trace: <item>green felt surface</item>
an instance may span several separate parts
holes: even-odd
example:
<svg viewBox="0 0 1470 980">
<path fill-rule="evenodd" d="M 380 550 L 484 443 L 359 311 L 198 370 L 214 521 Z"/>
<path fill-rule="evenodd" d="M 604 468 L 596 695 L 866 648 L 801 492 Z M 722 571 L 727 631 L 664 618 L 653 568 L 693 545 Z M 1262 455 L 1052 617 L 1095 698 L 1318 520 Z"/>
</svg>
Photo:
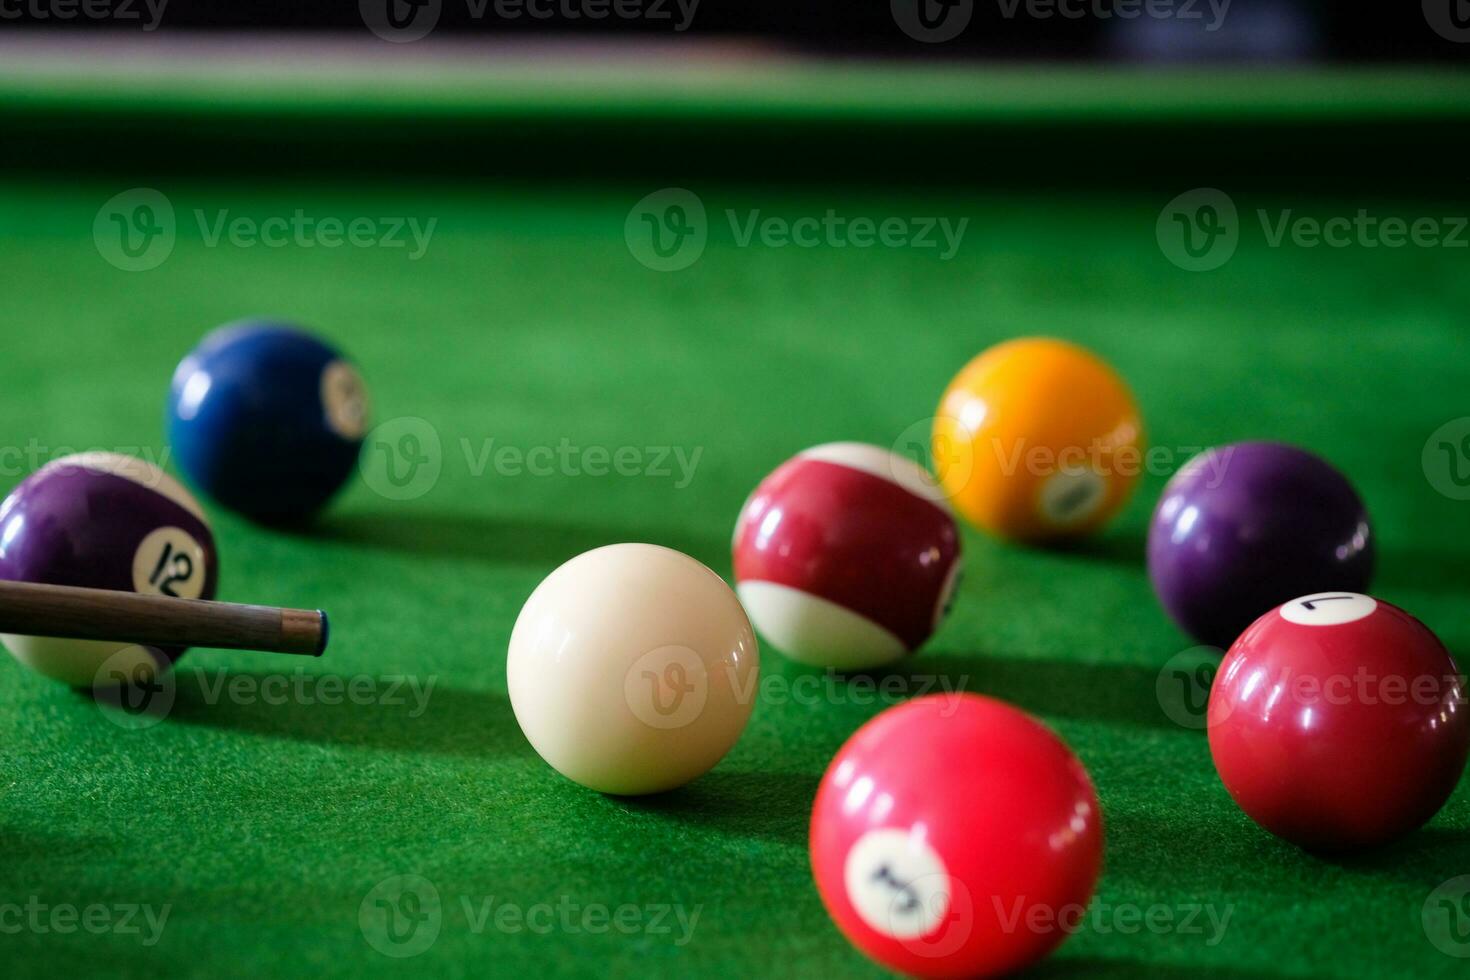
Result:
<svg viewBox="0 0 1470 980">
<path fill-rule="evenodd" d="M 822 440 L 861 439 L 889 446 L 929 415 L 951 373 L 982 347 L 1015 334 L 1059 334 L 1102 351 L 1136 387 L 1154 443 L 1182 461 L 1194 447 L 1263 436 L 1312 446 L 1352 475 L 1374 515 L 1383 550 L 1377 593 L 1416 612 L 1461 655 L 1470 650 L 1464 607 L 1470 506 L 1436 493 L 1421 467 L 1421 447 L 1434 428 L 1466 413 L 1465 251 L 1267 246 L 1253 209 L 1335 216 L 1366 206 L 1405 217 L 1464 213 L 1462 202 L 1396 194 L 1365 176 L 1357 196 L 1237 196 L 1248 223 L 1237 256 L 1214 273 L 1185 273 L 1160 254 L 1154 224 L 1168 195 L 1090 189 L 1034 194 L 693 184 L 712 216 L 709 248 L 692 268 L 662 275 L 637 264 L 623 241 L 628 208 L 656 186 L 632 183 L 439 183 L 214 178 L 203 172 L 159 185 L 182 217 L 174 253 L 153 272 L 123 273 L 100 259 L 91 234 L 98 206 L 125 187 L 101 178 L 10 177 L 0 190 L 6 381 L 0 392 L 5 483 L 19 482 L 27 449 L 161 447 L 162 401 L 173 364 L 210 325 L 255 313 L 295 318 L 339 339 L 365 367 L 380 419 L 423 418 L 442 440 L 442 477 L 424 497 L 395 503 L 358 480 L 314 531 L 281 535 L 215 511 L 227 600 L 323 606 L 334 615 L 334 648 L 319 662 L 196 650 L 181 664 L 173 712 L 147 730 L 124 731 L 88 700 L 0 661 L 0 903 L 170 907 L 161 936 L 0 930 L 0 960 L 8 977 L 104 972 L 121 975 L 506 976 L 879 975 L 832 927 L 810 882 L 804 837 L 817 778 L 844 738 L 881 707 L 860 683 L 818 677 L 819 704 L 784 696 L 804 672 L 766 651 L 762 694 L 745 737 L 714 772 L 678 793 L 640 801 L 604 798 L 568 783 L 539 761 L 519 733 L 505 696 L 504 650 L 518 607 L 542 576 L 571 555 L 606 542 L 643 539 L 682 548 L 726 575 L 734 512 L 759 478 L 791 453 Z M 1191 645 L 1156 608 L 1142 565 L 1143 529 L 1167 473 L 1156 472 L 1105 534 L 1073 550 L 1024 550 L 966 532 L 967 577 L 952 619 L 896 676 L 909 692 L 940 681 L 1012 700 L 1054 724 L 1093 773 L 1107 820 L 1107 854 L 1098 910 L 1042 972 L 1096 976 L 1463 976 L 1464 965 L 1431 945 L 1419 918 L 1433 888 L 1470 870 L 1470 794 L 1464 786 L 1430 827 L 1381 853 L 1324 861 L 1266 837 L 1234 807 L 1215 776 L 1203 734 L 1171 722 L 1154 693 L 1161 666 Z M 740 246 L 723 213 L 818 217 L 831 207 L 844 215 L 969 217 L 963 244 L 949 262 L 929 250 Z M 438 219 L 428 252 L 412 261 L 402 249 L 208 246 L 190 216 L 194 209 L 262 219 L 300 210 L 316 216 Z M 477 468 L 485 448 L 556 446 L 678 448 L 699 462 L 686 486 L 672 476 L 507 475 Z M 438 939 L 404 961 L 374 951 L 358 912 L 378 882 L 404 873 L 432 881 L 444 905 Z M 636 936 L 557 927 L 547 934 L 480 923 L 486 901 L 521 908 L 670 907 L 695 920 L 691 932 L 642 910 Z M 1177 916 L 1202 903 L 1230 917 L 1222 935 L 1133 929 L 1109 910 L 1166 906 Z M 376 703 L 327 704 L 326 677 L 366 678 Z M 307 693 L 267 704 L 257 686 L 280 673 Z M 432 688 L 421 712 L 399 676 Z M 213 695 L 221 678 L 244 678 L 244 693 Z"/>
<path fill-rule="evenodd" d="M 1375 69 L 1278 69 L 1238 75 L 1221 85 L 1219 72 L 1050 66 L 1046 70 L 939 63 L 929 67 L 795 60 L 774 56 L 627 57 L 547 69 L 545 59 L 508 52 L 459 64 L 409 58 L 359 61 L 278 58 L 263 72 L 258 59 L 221 57 L 213 51 L 165 62 L 99 60 L 94 52 L 73 58 L 20 50 L 0 68 L 0 91 L 14 104 L 42 111 L 93 109 L 111 113 L 130 106 L 224 112 L 333 110 L 367 115 L 445 113 L 519 116 L 578 110 L 600 115 L 651 115 L 685 119 L 697 114 L 790 116 L 819 122 L 840 114 L 861 118 L 1074 118 L 1085 115 L 1132 119 L 1155 116 L 1179 119 L 1241 115 L 1317 121 L 1325 116 L 1463 118 L 1470 114 L 1470 75 L 1444 69 L 1395 67 Z"/>
</svg>

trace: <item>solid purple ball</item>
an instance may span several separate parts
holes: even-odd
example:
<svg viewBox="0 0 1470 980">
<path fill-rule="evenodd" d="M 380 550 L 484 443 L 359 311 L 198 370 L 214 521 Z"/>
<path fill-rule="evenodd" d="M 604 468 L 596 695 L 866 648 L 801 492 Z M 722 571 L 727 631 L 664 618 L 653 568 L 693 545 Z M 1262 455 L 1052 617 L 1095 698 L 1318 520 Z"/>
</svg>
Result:
<svg viewBox="0 0 1470 980">
<path fill-rule="evenodd" d="M 1366 507 L 1348 480 L 1327 462 L 1303 450 L 1277 443 L 1249 442 L 1213 448 L 1192 459 L 1168 482 L 1151 522 L 1147 552 L 1149 575 L 1162 605 L 1181 628 L 1202 643 L 1226 648 L 1259 616 L 1294 597 L 1326 591 L 1368 592 L 1374 565 L 1374 540 Z"/>
</svg>

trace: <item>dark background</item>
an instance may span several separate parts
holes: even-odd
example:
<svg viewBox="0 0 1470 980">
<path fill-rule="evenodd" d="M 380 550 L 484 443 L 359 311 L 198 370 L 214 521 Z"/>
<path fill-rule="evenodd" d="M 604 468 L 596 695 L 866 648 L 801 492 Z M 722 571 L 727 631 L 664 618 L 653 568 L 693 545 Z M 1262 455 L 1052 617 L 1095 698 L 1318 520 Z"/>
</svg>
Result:
<svg viewBox="0 0 1470 980">
<path fill-rule="evenodd" d="M 899 31 L 885 0 L 700 0 L 690 29 L 676 36 L 755 38 L 827 54 L 942 58 L 975 57 L 1011 59 L 1164 61 L 1169 62 L 1269 61 L 1464 62 L 1470 46 L 1445 40 L 1428 27 L 1421 0 L 1390 0 L 1377 4 L 1318 0 L 1232 0 L 1221 28 L 1209 33 L 1203 25 L 1211 16 L 1208 0 L 1175 0 L 1176 4 L 1192 3 L 1202 17 L 1197 20 L 1101 17 L 1094 10 L 1114 11 L 1117 0 L 1061 0 L 1077 17 L 1053 16 L 1004 15 L 1002 0 L 975 0 L 973 20 L 960 37 L 942 44 L 920 44 Z M 357 1 L 305 2 L 298 0 L 172 0 L 158 33 L 174 30 L 272 30 L 365 32 Z M 538 0 L 557 9 L 550 17 L 474 15 L 468 0 L 428 0 L 443 3 L 437 35 L 494 35 L 503 37 L 632 38 L 674 35 L 670 20 L 568 17 L 559 8 L 577 0 Z M 42 28 L 135 33 L 139 27 L 111 19 L 59 18 L 45 12 L 64 0 L 0 0 L 0 32 Z M 1458 4 L 1462 19 L 1470 20 L 1470 0 L 1424 0 L 1429 3 Z M 92 0 L 96 2 L 141 4 L 141 0 Z"/>
</svg>

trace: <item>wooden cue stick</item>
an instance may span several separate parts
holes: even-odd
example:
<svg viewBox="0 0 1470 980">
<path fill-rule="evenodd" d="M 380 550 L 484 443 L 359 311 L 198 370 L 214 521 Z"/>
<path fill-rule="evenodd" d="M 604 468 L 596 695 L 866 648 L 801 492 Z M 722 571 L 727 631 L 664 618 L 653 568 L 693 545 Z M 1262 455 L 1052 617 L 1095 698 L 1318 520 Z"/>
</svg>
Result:
<svg viewBox="0 0 1470 980">
<path fill-rule="evenodd" d="M 325 612 L 223 603 L 107 590 L 0 581 L 0 633 L 73 639 L 102 640 L 153 646 L 193 646 L 317 656 L 324 652 L 330 634 Z"/>
</svg>

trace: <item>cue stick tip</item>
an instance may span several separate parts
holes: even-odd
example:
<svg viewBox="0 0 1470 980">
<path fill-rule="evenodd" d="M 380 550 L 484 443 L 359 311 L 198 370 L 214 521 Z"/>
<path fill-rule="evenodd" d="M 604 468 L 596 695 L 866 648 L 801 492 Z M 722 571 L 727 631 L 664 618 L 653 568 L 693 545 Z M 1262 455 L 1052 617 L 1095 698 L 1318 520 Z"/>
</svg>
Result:
<svg viewBox="0 0 1470 980">
<path fill-rule="evenodd" d="M 279 611 L 280 647 L 280 652 L 294 653 L 305 656 L 320 657 L 326 650 L 330 637 L 330 626 L 327 614 L 322 610 L 283 609 Z"/>
</svg>

